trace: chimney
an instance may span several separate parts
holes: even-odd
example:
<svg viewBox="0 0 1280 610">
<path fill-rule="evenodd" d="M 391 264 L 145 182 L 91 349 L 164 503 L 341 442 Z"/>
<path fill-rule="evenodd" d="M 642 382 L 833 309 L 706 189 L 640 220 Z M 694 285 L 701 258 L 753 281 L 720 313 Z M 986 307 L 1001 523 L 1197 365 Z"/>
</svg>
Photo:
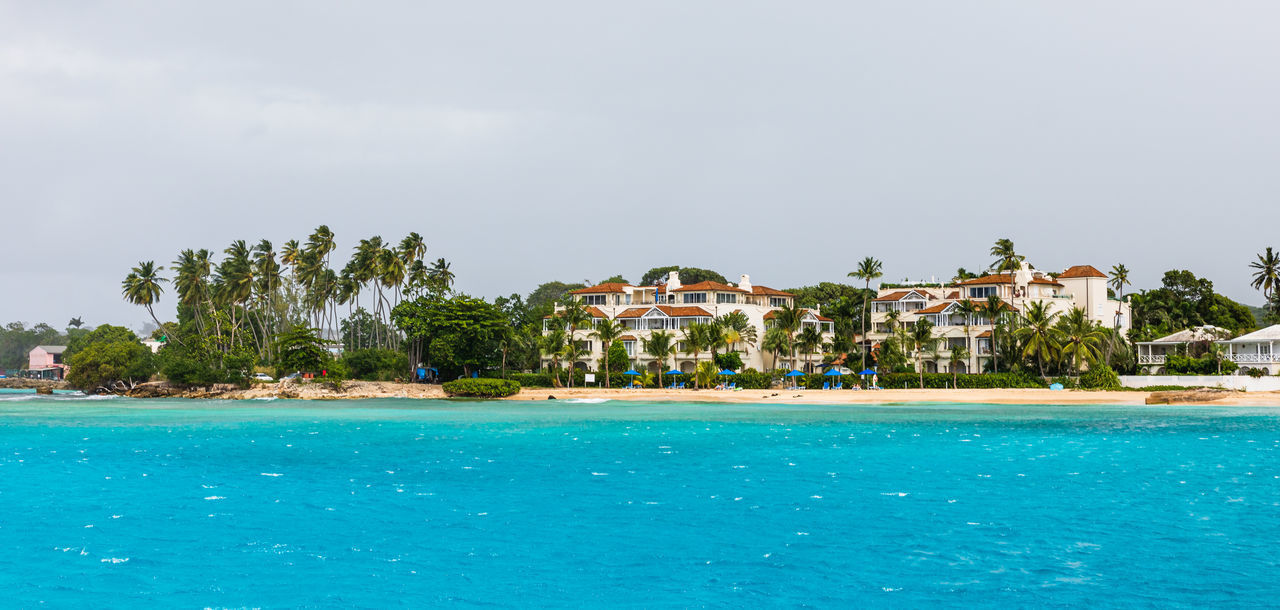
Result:
<svg viewBox="0 0 1280 610">
<path fill-rule="evenodd" d="M 752 290 L 752 284 L 751 286 L 749 275 L 743 273 L 740 277 L 740 281 L 738 287 L 749 292 L 753 291 Z"/>
<path fill-rule="evenodd" d="M 666 287 L 667 292 L 680 288 L 682 286 L 679 278 L 678 271 L 673 270 L 669 272 Z"/>
</svg>

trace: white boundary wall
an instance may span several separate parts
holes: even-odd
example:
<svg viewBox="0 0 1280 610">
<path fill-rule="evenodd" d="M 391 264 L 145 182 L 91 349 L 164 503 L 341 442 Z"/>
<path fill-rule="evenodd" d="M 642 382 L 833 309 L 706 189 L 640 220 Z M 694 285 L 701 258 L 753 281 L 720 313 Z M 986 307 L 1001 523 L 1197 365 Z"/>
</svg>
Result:
<svg viewBox="0 0 1280 610">
<path fill-rule="evenodd" d="M 1220 387 L 1227 389 L 1240 390 L 1252 392 L 1280 391 L 1280 377 L 1269 377 L 1253 378 L 1246 375 L 1211 376 L 1175 376 L 1165 375 L 1153 376 L 1119 376 L 1122 387 L 1135 388 L 1164 385 Z"/>
</svg>

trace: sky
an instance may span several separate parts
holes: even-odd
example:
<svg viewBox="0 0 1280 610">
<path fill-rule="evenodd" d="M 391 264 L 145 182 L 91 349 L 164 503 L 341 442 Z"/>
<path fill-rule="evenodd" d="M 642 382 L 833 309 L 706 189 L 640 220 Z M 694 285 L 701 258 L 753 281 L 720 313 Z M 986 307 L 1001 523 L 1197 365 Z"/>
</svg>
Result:
<svg viewBox="0 0 1280 610">
<path fill-rule="evenodd" d="M 340 254 L 372 234 L 396 241 L 412 230 L 426 237 L 428 259 L 448 258 L 460 291 L 488 297 L 529 291 L 544 281 L 598 280 L 619 273 L 635 282 L 646 269 L 666 265 L 701 266 L 777 288 L 843 280 L 864 255 L 884 260 L 885 280 L 950 278 L 958 267 L 982 269 L 995 239 L 1008 237 L 1037 269 L 1126 264 L 1136 289 L 1157 287 L 1165 269 L 1191 269 L 1232 298 L 1258 306 L 1247 265 L 1267 246 L 1280 246 L 1280 72 L 1279 4 L 1272 2 L 751 2 L 199 2 L 0 2 L 0 321 L 115 323 L 139 328 L 149 317 L 120 298 L 120 281 L 139 260 L 168 265 L 183 248 L 223 249 L 234 239 L 302 240 L 320 223 L 335 231 Z M 172 312 L 172 293 L 164 294 L 157 313 Z"/>
</svg>

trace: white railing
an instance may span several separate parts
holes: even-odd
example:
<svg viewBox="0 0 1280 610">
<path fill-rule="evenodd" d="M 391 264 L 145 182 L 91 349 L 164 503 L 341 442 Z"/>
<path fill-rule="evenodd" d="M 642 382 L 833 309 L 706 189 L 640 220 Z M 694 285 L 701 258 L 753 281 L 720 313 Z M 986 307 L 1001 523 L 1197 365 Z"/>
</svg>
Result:
<svg viewBox="0 0 1280 610">
<path fill-rule="evenodd" d="M 1240 363 L 1265 363 L 1280 362 L 1280 355 L 1274 354 L 1258 354 L 1233 354 L 1229 357 L 1233 362 Z"/>
<path fill-rule="evenodd" d="M 1164 364 L 1166 361 L 1166 355 L 1139 355 L 1139 364 Z"/>
</svg>

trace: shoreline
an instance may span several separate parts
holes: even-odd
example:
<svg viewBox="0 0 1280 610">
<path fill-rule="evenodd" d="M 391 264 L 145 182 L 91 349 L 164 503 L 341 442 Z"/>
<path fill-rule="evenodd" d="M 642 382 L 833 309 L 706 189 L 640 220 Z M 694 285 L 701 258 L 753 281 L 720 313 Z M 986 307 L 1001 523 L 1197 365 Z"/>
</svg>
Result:
<svg viewBox="0 0 1280 610">
<path fill-rule="evenodd" d="M 690 390 L 593 388 L 522 388 L 517 394 L 499 400 L 518 401 L 573 400 L 605 400 L 625 402 L 643 402 L 755 404 L 876 405 L 936 403 L 957 404 L 1037 405 L 1115 405 L 1130 406 L 1162 403 L 1225 406 L 1280 406 L 1280 392 L 1221 392 L 1208 395 L 1195 392 L 1098 391 L 1031 389 L 920 389 L 850 390 Z M 157 382 L 142 384 L 125 395 L 135 398 L 169 398 L 249 400 L 270 398 L 304 400 L 343 400 L 387 398 L 438 399 L 449 398 L 440 385 L 382 382 L 348 381 L 339 390 L 322 383 L 300 383 L 292 380 L 267 384 L 255 384 L 246 389 L 230 386 L 190 389 L 176 388 Z"/>
</svg>

